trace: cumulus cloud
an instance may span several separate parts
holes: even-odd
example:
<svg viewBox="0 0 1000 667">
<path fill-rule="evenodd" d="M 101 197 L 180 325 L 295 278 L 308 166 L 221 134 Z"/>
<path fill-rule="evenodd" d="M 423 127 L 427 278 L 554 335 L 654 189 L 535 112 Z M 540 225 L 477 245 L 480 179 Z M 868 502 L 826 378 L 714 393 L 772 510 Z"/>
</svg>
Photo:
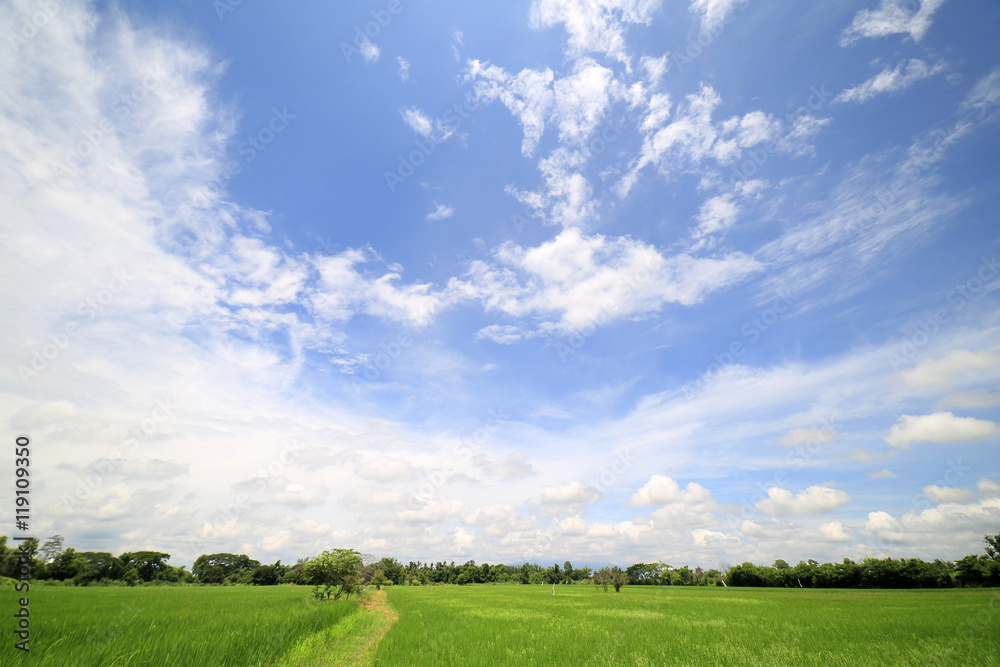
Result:
<svg viewBox="0 0 1000 667">
<path fill-rule="evenodd" d="M 570 331 L 611 322 L 621 318 L 652 313 L 668 303 L 693 306 L 710 293 L 735 283 L 760 268 L 751 257 L 734 252 L 717 258 L 700 258 L 687 255 L 664 256 L 653 246 L 625 237 L 611 239 L 600 235 L 588 236 L 578 229 L 570 227 L 550 241 L 528 250 L 509 242 L 498 250 L 495 256 L 502 267 L 495 267 L 481 261 L 472 263 L 464 295 L 481 299 L 487 310 L 496 310 L 515 317 L 538 316 L 557 316 L 556 320 L 543 326 L 549 329 Z M 481 331 L 480 336 L 512 343 L 524 334 L 506 325 Z"/>
<path fill-rule="evenodd" d="M 929 442 L 937 444 L 948 444 L 981 440 L 1000 435 L 1000 426 L 991 421 L 967 417 L 956 417 L 952 412 L 938 412 L 920 416 L 906 415 L 901 416 L 884 439 L 890 446 L 900 449 L 909 449 L 910 445 L 916 442 Z"/>
<path fill-rule="evenodd" d="M 567 53 L 575 58 L 588 53 L 602 53 L 627 65 L 629 61 L 625 41 L 626 24 L 648 24 L 661 4 L 661 0 L 534 0 L 529 11 L 529 25 L 536 30 L 563 24 L 568 34 Z"/>
<path fill-rule="evenodd" d="M 694 482 L 690 482 L 682 489 L 676 481 L 666 475 L 653 475 L 648 482 L 638 489 L 626 504 L 639 507 L 658 507 L 651 515 L 658 523 L 667 526 L 683 526 L 708 525 L 715 522 L 718 506 L 709 490 Z"/>
<path fill-rule="evenodd" d="M 448 206 L 441 204 L 435 203 L 436 207 L 434 211 L 428 213 L 425 219 L 429 221 L 440 221 L 451 217 L 454 213 L 454 209 Z"/>
<path fill-rule="evenodd" d="M 406 480 L 413 476 L 413 469 L 404 459 L 384 457 L 367 461 L 358 466 L 356 470 L 357 474 L 363 478 L 381 482 Z"/>
<path fill-rule="evenodd" d="M 925 497 L 938 505 L 919 511 L 913 510 L 898 518 L 884 511 L 870 512 L 862 531 L 885 549 L 898 545 L 913 545 L 935 540 L 942 544 L 955 540 L 971 541 L 980 538 L 982 534 L 994 532 L 1000 519 L 1000 486 L 995 481 L 983 478 L 979 481 L 975 490 L 951 487 L 931 486 L 924 488 Z"/>
<path fill-rule="evenodd" d="M 904 90 L 917 82 L 935 75 L 945 70 L 946 66 L 942 61 L 930 67 L 921 59 L 912 59 L 900 63 L 893 69 L 886 67 L 880 73 L 856 87 L 845 90 L 834 98 L 833 102 L 852 102 L 863 103 L 880 94 L 898 92 Z"/>
<path fill-rule="evenodd" d="M 950 388 L 967 383 L 988 374 L 993 375 L 1000 371 L 1000 353 L 989 350 L 974 350 L 958 349 L 949 351 L 941 358 L 931 358 L 923 360 L 911 369 L 900 371 L 897 375 L 907 386 L 916 388 L 927 387 Z"/>
<path fill-rule="evenodd" d="M 690 11 L 701 16 L 703 26 L 719 24 L 728 19 L 737 8 L 747 5 L 750 0 L 691 0 Z"/>
<path fill-rule="evenodd" d="M 794 494 L 787 490 L 779 487 L 772 487 L 767 490 L 768 498 L 756 502 L 755 509 L 771 516 L 788 516 L 827 513 L 852 500 L 850 495 L 843 491 L 822 485 L 816 485 Z"/>
<path fill-rule="evenodd" d="M 856 15 L 851 25 L 843 33 L 840 40 L 840 46 L 851 46 L 862 38 L 873 38 L 906 33 L 916 42 L 920 42 L 931 25 L 933 15 L 945 0 L 881 0 L 878 9 L 864 9 Z"/>
<path fill-rule="evenodd" d="M 598 490 L 580 481 L 571 481 L 564 484 L 543 486 L 538 510 L 545 515 L 576 514 L 583 507 L 600 499 L 602 495 Z"/>
<path fill-rule="evenodd" d="M 844 523 L 837 521 L 822 524 L 819 528 L 819 532 L 823 539 L 829 542 L 847 542 L 853 540 L 854 536 Z"/>
</svg>

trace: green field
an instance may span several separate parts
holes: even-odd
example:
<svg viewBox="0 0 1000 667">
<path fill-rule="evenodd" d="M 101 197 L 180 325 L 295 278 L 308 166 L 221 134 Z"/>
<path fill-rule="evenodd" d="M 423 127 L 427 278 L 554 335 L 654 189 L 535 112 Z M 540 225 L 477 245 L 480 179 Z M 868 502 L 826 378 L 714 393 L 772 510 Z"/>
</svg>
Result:
<svg viewBox="0 0 1000 667">
<path fill-rule="evenodd" d="M 625 587 L 620 594 L 595 590 L 594 586 L 562 586 L 554 597 L 549 586 L 482 586 L 390 587 L 385 594 L 366 595 L 367 605 L 386 599 L 399 618 L 380 642 L 381 631 L 391 622 L 381 611 L 363 609 L 355 600 L 317 603 L 304 587 L 199 587 L 115 588 L 33 587 L 31 592 L 32 646 L 31 656 L 15 655 L 13 634 L 5 629 L 0 665 L 271 665 L 275 666 L 357 664 L 402 665 L 684 665 L 707 664 L 740 665 L 1000 665 L 1000 591 L 970 589 L 894 591 L 672 587 Z M 4 587 L 0 600 L 11 629 L 16 595 L 11 587 Z"/>
</svg>

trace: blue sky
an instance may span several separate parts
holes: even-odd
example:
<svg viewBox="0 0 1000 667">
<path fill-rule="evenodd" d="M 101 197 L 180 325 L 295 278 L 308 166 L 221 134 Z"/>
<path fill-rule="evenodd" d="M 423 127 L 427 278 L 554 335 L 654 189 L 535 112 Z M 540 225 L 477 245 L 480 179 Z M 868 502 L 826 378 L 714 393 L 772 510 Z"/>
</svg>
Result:
<svg viewBox="0 0 1000 667">
<path fill-rule="evenodd" d="M 0 60 L 3 323 L 0 417 L 10 434 L 33 438 L 36 531 L 88 550 L 164 549 L 187 564 L 200 554 L 229 551 L 285 561 L 339 545 L 409 559 L 699 564 L 897 556 L 954 558 L 980 551 L 981 536 L 1000 530 L 1000 330 L 998 287 L 999 10 L 988 2 L 872 0 L 820 4 L 727 0 L 538 0 L 500 4 L 382 2 L 256 6 L 213 3 L 8 3 L 0 11 L 5 57 Z"/>
</svg>

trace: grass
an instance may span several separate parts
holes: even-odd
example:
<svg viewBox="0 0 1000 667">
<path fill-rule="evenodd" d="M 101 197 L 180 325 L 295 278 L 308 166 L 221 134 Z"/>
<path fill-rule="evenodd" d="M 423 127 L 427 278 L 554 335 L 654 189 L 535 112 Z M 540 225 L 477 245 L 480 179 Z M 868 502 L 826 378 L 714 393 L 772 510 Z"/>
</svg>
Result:
<svg viewBox="0 0 1000 667">
<path fill-rule="evenodd" d="M 31 589 L 32 651 L 27 657 L 14 649 L 13 620 L 17 595 L 9 585 L 0 590 L 0 611 L 8 620 L 0 650 L 0 664 L 107 666 L 166 665 L 293 667 L 332 665 L 696 665 L 1000 665 L 1000 590 L 886 591 L 653 587 L 625 587 L 620 594 L 599 592 L 592 586 L 562 586 L 553 597 L 549 586 L 394 587 L 365 593 L 360 601 L 315 602 L 306 587 L 75 588 L 36 586 Z"/>
<path fill-rule="evenodd" d="M 625 587 L 620 594 L 599 592 L 584 586 L 558 587 L 554 597 L 549 586 L 395 587 L 388 591 L 388 601 L 399 612 L 399 620 L 377 648 L 377 665 L 504 665 L 527 664 L 564 665 L 914 665 L 923 664 L 1000 665 L 1000 590 L 899 591 L 640 587 Z"/>
<path fill-rule="evenodd" d="M 315 662 L 295 662 L 296 657 L 315 655 L 324 637 L 334 641 L 327 654 L 339 661 L 336 649 L 352 650 L 348 639 L 369 631 L 369 615 L 354 599 L 324 602 L 313 601 L 307 587 L 154 587 L 148 588 L 54 587 L 33 585 L 30 593 L 31 632 L 30 655 L 14 649 L 15 635 L 11 632 L 19 594 L 6 585 L 0 593 L 0 609 L 5 620 L 0 648 L 0 664 L 99 666 L 103 667 L 149 665 L 253 666 L 323 664 Z"/>
</svg>

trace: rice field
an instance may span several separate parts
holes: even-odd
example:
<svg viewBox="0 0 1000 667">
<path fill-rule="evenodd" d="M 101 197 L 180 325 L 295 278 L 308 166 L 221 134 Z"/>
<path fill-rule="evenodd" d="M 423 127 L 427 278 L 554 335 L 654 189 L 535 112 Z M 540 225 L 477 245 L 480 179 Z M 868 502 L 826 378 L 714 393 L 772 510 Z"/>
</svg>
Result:
<svg viewBox="0 0 1000 667">
<path fill-rule="evenodd" d="M 31 654 L 14 650 L 14 635 L 7 630 L 0 650 L 0 665 L 123 665 L 274 666 L 365 664 L 401 665 L 1000 665 L 1000 590 L 931 590 L 901 591 L 653 587 L 624 587 L 619 595 L 582 585 L 557 587 L 555 597 L 548 586 L 398 587 L 366 594 L 363 607 L 355 599 L 320 603 L 312 600 L 307 587 L 220 587 L 86 588 L 35 586 L 31 592 Z M 6 585 L 0 592 L 2 609 L 16 610 L 16 593 Z"/>
<path fill-rule="evenodd" d="M 343 637 L 369 620 L 355 599 L 321 603 L 313 600 L 307 587 L 62 587 L 33 585 L 30 591 L 31 637 L 29 656 L 14 648 L 13 620 L 17 595 L 11 586 L 3 586 L 0 607 L 8 619 L 0 648 L 0 665 L 91 666 L 95 667 L 144 665 L 263 666 L 294 663 L 295 656 L 315 637 L 326 637 L 336 628 Z M 349 650 L 349 640 L 340 649 Z"/>
<path fill-rule="evenodd" d="M 376 665 L 805 665 L 1000 665 L 1000 590 L 932 590 L 900 591 L 671 587 L 624 587 L 620 593 L 597 591 L 594 586 L 557 586 L 555 597 L 548 586 L 482 586 L 457 588 L 399 587 L 388 590 L 388 599 L 400 618 L 378 647 Z"/>
</svg>

